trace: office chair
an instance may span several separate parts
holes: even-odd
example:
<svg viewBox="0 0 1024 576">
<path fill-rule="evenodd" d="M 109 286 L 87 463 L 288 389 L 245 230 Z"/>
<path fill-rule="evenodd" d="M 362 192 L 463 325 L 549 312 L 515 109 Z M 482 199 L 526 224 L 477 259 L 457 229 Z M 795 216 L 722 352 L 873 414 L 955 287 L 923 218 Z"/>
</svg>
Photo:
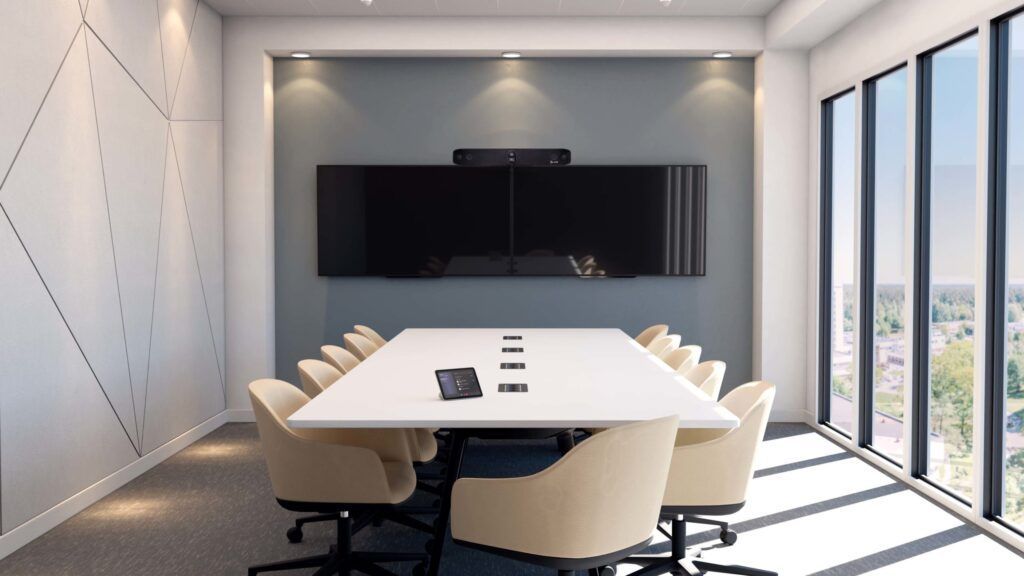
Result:
<svg viewBox="0 0 1024 576">
<path fill-rule="evenodd" d="M 667 335 L 654 340 L 646 347 L 648 351 L 657 356 L 666 351 L 666 350 L 670 351 L 678 348 L 681 342 L 681 336 L 677 335 Z"/>
<path fill-rule="evenodd" d="M 726 363 L 719 361 L 706 361 L 695 366 L 683 373 L 684 377 L 696 386 L 713 400 L 718 400 L 726 369 Z"/>
<path fill-rule="evenodd" d="M 337 541 L 326 554 L 250 567 L 249 576 L 265 572 L 306 568 L 319 568 L 318 574 L 348 573 L 353 570 L 371 574 L 392 574 L 378 564 L 390 562 L 425 562 L 428 555 L 419 553 L 361 552 L 352 550 L 351 534 L 375 515 L 399 512 L 401 503 L 408 499 L 415 489 L 416 476 L 408 457 L 400 454 L 383 454 L 360 443 L 366 438 L 350 430 L 289 429 L 286 419 L 310 400 L 300 389 L 280 380 L 265 379 L 251 382 L 249 390 L 262 447 L 276 500 L 285 509 L 302 512 L 331 512 L 337 514 Z"/>
<path fill-rule="evenodd" d="M 620 426 L 587 439 L 550 467 L 532 476 L 499 479 L 463 478 L 454 483 L 451 502 L 451 529 L 453 540 L 460 545 L 558 570 L 559 576 L 568 576 L 580 569 L 599 575 L 603 567 L 647 547 L 658 521 L 678 417 L 674 416 Z"/>
<path fill-rule="evenodd" d="M 346 374 L 353 369 L 360 363 L 359 359 L 346 349 L 333 345 L 321 346 L 321 356 L 324 361 L 330 364 L 342 374 Z"/>
<path fill-rule="evenodd" d="M 369 339 L 361 335 L 353 333 L 346 333 L 343 337 L 345 348 L 359 360 L 364 361 L 378 349 Z"/>
<path fill-rule="evenodd" d="M 639 573 L 647 576 L 680 571 L 680 561 L 690 564 L 698 573 L 716 572 L 752 576 L 777 576 L 775 572 L 734 565 L 725 566 L 686 557 L 686 522 L 693 522 L 715 525 L 721 528 L 720 539 L 727 544 L 734 544 L 737 538 L 726 523 L 694 515 L 725 515 L 734 513 L 744 506 L 749 485 L 753 475 L 756 452 L 764 435 L 775 394 L 775 385 L 763 381 L 749 383 L 734 389 L 720 403 L 740 418 L 739 427 L 729 430 L 693 430 L 694 434 L 680 438 L 685 429 L 678 430 L 667 486 L 662 504 L 662 516 L 671 520 L 671 553 L 667 556 L 632 556 L 624 562 L 645 566 Z"/>
<path fill-rule="evenodd" d="M 663 360 L 667 365 L 681 374 L 684 374 L 690 369 L 699 363 L 702 352 L 702 347 L 695 345 L 683 346 L 664 354 Z"/>
<path fill-rule="evenodd" d="M 326 362 L 308 359 L 298 362 L 298 370 L 304 391 L 311 399 L 342 378 L 344 373 Z M 418 465 L 434 460 L 438 453 L 438 446 L 432 430 L 426 429 L 405 429 L 413 464 Z M 357 365 L 360 361 L 345 350 L 335 346 L 322 346 L 321 351 L 322 356 L 332 360 L 339 365 Z M 314 519 L 300 519 L 296 524 L 297 532 L 289 532 L 289 540 L 296 542 L 301 540 L 301 525 L 320 520 Z M 439 494 L 439 488 L 425 483 L 418 483 L 421 489 L 435 494 Z M 440 474 L 422 474 L 423 479 L 432 480 L 439 479 Z"/>
<path fill-rule="evenodd" d="M 668 335 L 669 326 L 665 324 L 657 324 L 649 327 L 644 330 L 633 339 L 642 346 L 646 347 L 656 339 Z"/>
<path fill-rule="evenodd" d="M 299 362 L 297 366 L 303 391 L 311 398 L 316 396 L 325 390 L 336 381 L 342 377 L 343 373 L 330 364 L 319 360 L 307 359 Z"/>
<path fill-rule="evenodd" d="M 384 346 L 388 341 L 379 335 L 376 331 L 369 327 L 364 325 L 354 325 L 354 332 L 367 338 L 378 348 Z"/>
</svg>

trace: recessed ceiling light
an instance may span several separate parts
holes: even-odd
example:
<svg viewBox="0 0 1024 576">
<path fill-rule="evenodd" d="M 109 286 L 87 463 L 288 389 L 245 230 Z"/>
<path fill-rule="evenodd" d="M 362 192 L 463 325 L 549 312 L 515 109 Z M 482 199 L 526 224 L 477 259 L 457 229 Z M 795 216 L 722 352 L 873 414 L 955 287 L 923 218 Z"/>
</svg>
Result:
<svg viewBox="0 0 1024 576">
<path fill-rule="evenodd" d="M 514 59 L 521 58 L 522 54 L 517 51 L 506 51 L 501 53 L 502 58 L 510 59 Z"/>
<path fill-rule="evenodd" d="M 720 59 L 724 59 L 733 57 L 733 53 L 729 51 L 717 51 L 712 53 L 712 57 Z"/>
<path fill-rule="evenodd" d="M 366 6 L 371 6 L 373 1 L 374 0 L 360 0 L 363 5 Z"/>
<path fill-rule="evenodd" d="M 310 58 L 311 56 L 312 55 L 308 52 L 300 52 L 296 51 L 298 52 L 292 52 L 290 57 L 302 59 Z"/>
<path fill-rule="evenodd" d="M 667 7 L 671 5 L 672 1 L 673 0 L 659 0 L 661 5 L 664 7 Z"/>
</svg>

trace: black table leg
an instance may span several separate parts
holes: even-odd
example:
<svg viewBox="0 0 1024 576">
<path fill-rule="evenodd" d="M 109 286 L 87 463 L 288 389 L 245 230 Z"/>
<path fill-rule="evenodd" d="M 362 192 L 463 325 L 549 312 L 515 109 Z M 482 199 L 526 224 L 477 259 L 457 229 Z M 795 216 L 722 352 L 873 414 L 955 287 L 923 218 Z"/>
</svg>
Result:
<svg viewBox="0 0 1024 576">
<path fill-rule="evenodd" d="M 468 436 L 463 430 L 453 429 L 450 434 L 449 447 L 449 455 L 446 476 L 441 495 L 439 511 L 435 520 L 433 542 L 430 552 L 429 566 L 427 576 L 438 576 L 442 551 L 447 534 L 451 510 L 451 496 L 454 484 L 460 475 L 463 458 Z"/>
</svg>

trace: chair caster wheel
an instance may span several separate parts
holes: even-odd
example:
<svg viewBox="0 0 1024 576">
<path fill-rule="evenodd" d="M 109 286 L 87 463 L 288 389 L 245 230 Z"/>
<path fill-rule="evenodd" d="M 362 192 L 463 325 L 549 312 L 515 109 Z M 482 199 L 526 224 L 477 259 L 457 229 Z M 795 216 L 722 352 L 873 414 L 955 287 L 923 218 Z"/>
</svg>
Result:
<svg viewBox="0 0 1024 576">
<path fill-rule="evenodd" d="M 722 530 L 719 536 L 720 540 L 727 545 L 731 545 L 735 544 L 738 538 L 737 533 L 731 530 Z"/>
<path fill-rule="evenodd" d="M 298 543 L 302 541 L 303 537 L 303 533 L 301 528 L 297 526 L 288 529 L 286 533 L 287 538 L 290 543 Z"/>
<path fill-rule="evenodd" d="M 602 566 L 598 571 L 599 576 L 616 576 L 617 571 L 615 566 Z"/>
</svg>

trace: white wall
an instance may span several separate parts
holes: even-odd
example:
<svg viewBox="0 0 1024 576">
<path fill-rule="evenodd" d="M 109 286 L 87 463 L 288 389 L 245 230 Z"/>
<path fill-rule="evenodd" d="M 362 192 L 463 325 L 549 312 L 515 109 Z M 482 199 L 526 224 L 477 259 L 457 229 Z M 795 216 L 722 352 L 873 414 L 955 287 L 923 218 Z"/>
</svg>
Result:
<svg viewBox="0 0 1024 576">
<path fill-rule="evenodd" d="M 807 183 L 804 172 L 808 150 L 807 129 L 807 52 L 767 49 L 757 58 L 755 84 L 755 188 L 753 356 L 754 378 L 776 382 L 778 389 L 774 411 L 777 419 L 805 421 L 805 390 L 807 293 L 805 288 L 807 248 L 804 225 L 807 208 Z"/>
<path fill-rule="evenodd" d="M 0 557 L 118 486 L 207 428 L 225 409 L 224 371 L 221 62 L 221 16 L 195 0 L 54 0 L 47 2 L 1 2 L 0 71 L 0 362 Z"/>
</svg>

